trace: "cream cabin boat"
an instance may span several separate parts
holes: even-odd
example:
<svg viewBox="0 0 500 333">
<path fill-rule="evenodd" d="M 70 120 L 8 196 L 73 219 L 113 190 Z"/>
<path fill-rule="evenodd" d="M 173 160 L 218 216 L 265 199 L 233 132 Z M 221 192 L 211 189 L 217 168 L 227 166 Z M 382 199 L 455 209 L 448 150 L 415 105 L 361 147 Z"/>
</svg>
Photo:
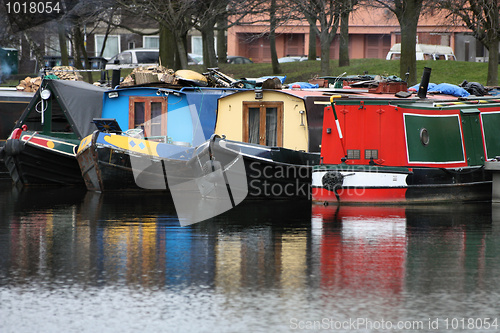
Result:
<svg viewBox="0 0 500 333">
<path fill-rule="evenodd" d="M 229 166 L 238 156 L 243 159 L 245 166 L 246 183 L 249 198 L 270 198 L 281 199 L 285 198 L 310 199 L 311 166 L 319 164 L 322 121 L 324 105 L 330 102 L 328 94 L 318 90 L 248 90 L 219 98 L 215 135 L 207 146 L 206 152 L 223 166 Z"/>
</svg>

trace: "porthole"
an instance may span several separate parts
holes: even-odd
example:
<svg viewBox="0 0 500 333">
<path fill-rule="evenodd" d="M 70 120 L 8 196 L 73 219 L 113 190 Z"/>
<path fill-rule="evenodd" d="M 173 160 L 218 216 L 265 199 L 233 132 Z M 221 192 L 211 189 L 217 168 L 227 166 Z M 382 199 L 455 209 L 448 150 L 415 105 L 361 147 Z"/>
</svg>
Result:
<svg viewBox="0 0 500 333">
<path fill-rule="evenodd" d="M 426 146 L 429 144 L 429 134 L 426 128 L 422 128 L 420 131 L 420 140 L 423 145 Z"/>
</svg>

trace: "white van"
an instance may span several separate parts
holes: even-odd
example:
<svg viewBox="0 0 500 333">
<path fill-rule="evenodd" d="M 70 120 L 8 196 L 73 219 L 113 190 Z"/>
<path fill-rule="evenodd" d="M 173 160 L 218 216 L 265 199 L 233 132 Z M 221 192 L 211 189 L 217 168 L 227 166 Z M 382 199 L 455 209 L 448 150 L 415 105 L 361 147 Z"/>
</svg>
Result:
<svg viewBox="0 0 500 333">
<path fill-rule="evenodd" d="M 116 55 L 109 60 L 106 65 L 105 70 L 123 69 L 130 68 L 135 68 L 139 66 L 146 66 L 157 65 L 159 62 L 159 49 L 154 49 L 138 48 L 136 49 L 130 49 L 122 52 Z M 198 63 L 196 60 L 194 60 L 191 54 L 188 54 L 188 65 L 194 65 Z"/>
<path fill-rule="evenodd" d="M 455 61 L 456 59 L 452 48 L 448 46 L 437 45 L 423 44 L 416 44 L 416 60 L 450 60 Z M 400 59 L 401 55 L 401 43 L 395 43 L 391 48 L 386 57 L 386 60 L 396 60 Z"/>
</svg>

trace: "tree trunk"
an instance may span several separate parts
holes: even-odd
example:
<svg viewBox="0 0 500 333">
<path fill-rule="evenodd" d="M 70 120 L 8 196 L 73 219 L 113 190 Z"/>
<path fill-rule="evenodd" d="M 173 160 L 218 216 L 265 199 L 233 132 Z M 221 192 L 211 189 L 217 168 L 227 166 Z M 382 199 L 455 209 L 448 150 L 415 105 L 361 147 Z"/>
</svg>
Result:
<svg viewBox="0 0 500 333">
<path fill-rule="evenodd" d="M 176 69 L 178 68 L 183 69 L 187 69 L 188 64 L 187 63 L 186 39 L 186 35 L 182 35 L 184 36 L 176 37 L 176 47 L 177 51 L 176 62 Z"/>
<path fill-rule="evenodd" d="M 320 75 L 324 76 L 329 75 L 330 71 L 329 65 L 330 61 L 330 49 L 331 39 L 328 33 L 327 29 L 322 29 L 320 33 L 321 58 L 321 64 Z"/>
<path fill-rule="evenodd" d="M 217 17 L 217 49 L 218 63 L 227 63 L 227 39 L 226 35 L 227 27 L 226 29 L 227 23 L 227 14 L 225 13 L 226 14 L 222 14 Z"/>
<path fill-rule="evenodd" d="M 340 29 L 339 50 L 339 67 L 348 66 L 350 65 L 349 50 L 349 21 L 350 11 L 343 11 L 341 15 Z"/>
<path fill-rule="evenodd" d="M 269 37 L 270 45 L 271 58 L 272 64 L 273 74 L 281 74 L 281 69 L 279 64 L 278 59 L 276 48 L 276 43 L 275 30 L 277 25 L 276 14 L 276 0 L 271 0 L 270 9 L 270 33 Z"/>
<path fill-rule="evenodd" d="M 316 32 L 316 28 L 310 23 L 309 24 L 309 41 L 308 50 L 309 48 L 308 55 L 308 60 L 316 60 L 317 56 L 316 45 L 316 36 L 317 36 Z"/>
<path fill-rule="evenodd" d="M 69 57 L 67 45 L 67 41 L 65 31 L 65 27 L 63 23 L 64 22 L 59 22 L 58 27 L 59 43 L 60 47 L 61 59 L 61 65 L 64 66 L 68 66 L 69 64 Z"/>
<path fill-rule="evenodd" d="M 80 31 L 78 26 L 74 26 L 73 29 L 73 43 L 74 63 L 74 67 L 78 69 L 83 69 L 83 67 L 80 61 L 77 61 L 82 58 L 81 57 L 80 49 L 79 44 L 80 44 L 79 37 L 79 31 Z"/>
<path fill-rule="evenodd" d="M 416 60 L 416 48 L 417 26 L 422 4 L 422 0 L 406 0 L 404 2 L 406 6 L 397 16 L 401 30 L 401 48 L 400 71 L 400 77 L 404 78 L 407 72 L 409 73 L 408 82 L 409 86 L 416 84 L 418 82 Z"/>
<path fill-rule="evenodd" d="M 163 67 L 174 69 L 175 67 L 175 57 L 176 51 L 175 53 L 176 47 L 175 40 L 170 30 L 164 25 L 160 23 L 160 39 L 159 44 L 160 62 Z"/>
<path fill-rule="evenodd" d="M 499 52 L 499 40 L 495 38 L 488 43 L 489 56 L 487 80 L 486 85 L 489 86 L 498 86 L 498 74 Z"/>
<path fill-rule="evenodd" d="M 210 20 L 202 26 L 201 31 L 202 35 L 203 51 L 203 60 L 205 68 L 209 68 L 216 67 L 217 63 L 215 49 L 215 36 L 214 32 L 215 26 L 215 20 Z"/>
<path fill-rule="evenodd" d="M 79 25 L 74 26 L 74 34 L 75 50 L 78 50 L 76 55 L 74 59 L 75 67 L 79 69 L 84 69 L 81 63 L 81 59 L 83 58 L 86 69 L 91 69 L 90 62 L 88 58 L 88 54 L 87 54 L 84 41 L 84 37 L 80 29 Z M 86 71 L 84 75 L 88 83 L 93 83 L 92 72 Z"/>
</svg>

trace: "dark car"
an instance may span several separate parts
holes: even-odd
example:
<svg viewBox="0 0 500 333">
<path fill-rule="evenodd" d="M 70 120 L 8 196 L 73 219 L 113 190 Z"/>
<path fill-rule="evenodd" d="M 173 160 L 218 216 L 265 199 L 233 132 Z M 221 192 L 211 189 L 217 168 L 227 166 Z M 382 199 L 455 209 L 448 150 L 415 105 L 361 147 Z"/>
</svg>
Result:
<svg viewBox="0 0 500 333">
<path fill-rule="evenodd" d="M 246 64 L 253 63 L 253 61 L 248 58 L 240 56 L 227 56 L 227 62 L 230 64 Z"/>
</svg>

